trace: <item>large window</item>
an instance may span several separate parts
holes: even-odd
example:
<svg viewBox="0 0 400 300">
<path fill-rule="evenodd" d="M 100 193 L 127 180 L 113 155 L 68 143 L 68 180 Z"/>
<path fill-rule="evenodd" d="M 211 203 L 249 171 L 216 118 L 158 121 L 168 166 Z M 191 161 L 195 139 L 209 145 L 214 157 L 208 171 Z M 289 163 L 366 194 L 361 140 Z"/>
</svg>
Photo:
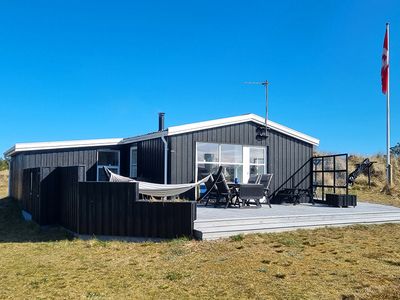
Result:
<svg viewBox="0 0 400 300">
<path fill-rule="evenodd" d="M 137 177 L 137 146 L 132 146 L 130 149 L 130 177 L 135 178 Z"/>
<path fill-rule="evenodd" d="M 250 176 L 250 175 L 263 174 L 267 171 L 265 167 L 266 159 L 265 148 L 261 147 L 257 147 L 237 145 L 227 144 L 205 143 L 197 143 L 197 180 L 203 178 L 209 174 L 216 172 L 219 166 L 225 166 L 225 175 L 228 182 L 233 182 L 236 177 L 239 182 L 247 182 Z"/>
<path fill-rule="evenodd" d="M 114 173 L 119 174 L 120 168 L 120 154 L 118 150 L 99 150 L 97 156 L 98 154 L 97 161 L 97 181 L 107 181 L 107 176 L 103 168 L 105 166 L 111 171 Z"/>
</svg>

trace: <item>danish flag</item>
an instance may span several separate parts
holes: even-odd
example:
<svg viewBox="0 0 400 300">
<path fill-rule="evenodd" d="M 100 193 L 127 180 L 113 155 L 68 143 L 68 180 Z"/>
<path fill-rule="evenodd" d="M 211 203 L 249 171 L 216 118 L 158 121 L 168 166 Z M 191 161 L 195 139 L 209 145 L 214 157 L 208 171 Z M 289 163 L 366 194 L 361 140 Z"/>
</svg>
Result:
<svg viewBox="0 0 400 300">
<path fill-rule="evenodd" d="M 388 39 L 388 33 L 387 28 L 386 30 L 383 47 L 382 60 L 381 74 L 382 88 L 382 92 L 383 94 L 387 94 L 388 89 L 389 71 L 389 58 Z"/>
</svg>

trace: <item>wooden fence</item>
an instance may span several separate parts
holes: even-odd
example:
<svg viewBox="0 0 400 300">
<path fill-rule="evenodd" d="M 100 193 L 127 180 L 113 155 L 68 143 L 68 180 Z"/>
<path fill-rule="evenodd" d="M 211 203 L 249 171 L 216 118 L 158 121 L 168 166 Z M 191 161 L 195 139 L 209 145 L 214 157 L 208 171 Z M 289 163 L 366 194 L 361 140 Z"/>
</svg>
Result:
<svg viewBox="0 0 400 300">
<path fill-rule="evenodd" d="M 24 186 L 23 209 L 32 214 L 32 219 L 41 225 L 59 224 L 75 233 L 89 235 L 105 235 L 162 238 L 172 238 L 184 236 L 192 236 L 194 224 L 196 217 L 196 202 L 177 202 L 149 201 L 139 200 L 138 183 L 85 182 L 85 167 L 77 166 L 75 167 L 62 167 L 50 169 L 42 168 L 28 169 L 24 170 Z"/>
<path fill-rule="evenodd" d="M 83 165 L 78 167 L 65 167 L 59 168 L 58 179 L 58 189 L 59 211 L 58 223 L 64 227 L 76 233 L 78 229 L 78 224 L 77 222 L 79 209 L 78 205 L 79 197 L 78 183 L 86 180 L 86 169 Z"/>
</svg>

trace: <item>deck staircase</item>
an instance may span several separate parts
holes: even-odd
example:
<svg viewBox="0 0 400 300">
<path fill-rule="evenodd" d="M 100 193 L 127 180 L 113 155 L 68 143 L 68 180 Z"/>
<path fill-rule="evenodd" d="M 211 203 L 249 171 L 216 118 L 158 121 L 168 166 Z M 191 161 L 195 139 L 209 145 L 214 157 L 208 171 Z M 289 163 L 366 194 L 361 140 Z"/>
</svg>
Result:
<svg viewBox="0 0 400 300">
<path fill-rule="evenodd" d="M 300 229 L 308 229 L 329 226 L 344 226 L 358 224 L 400 223 L 400 210 L 395 211 L 391 210 L 371 212 L 348 212 L 344 211 L 340 213 L 330 213 L 314 215 L 296 215 L 274 216 L 253 217 L 239 218 L 209 219 L 202 219 L 195 221 L 195 226 L 194 234 L 195 238 L 205 240 L 210 240 L 227 237 L 240 234 L 260 233 L 286 231 Z"/>
</svg>

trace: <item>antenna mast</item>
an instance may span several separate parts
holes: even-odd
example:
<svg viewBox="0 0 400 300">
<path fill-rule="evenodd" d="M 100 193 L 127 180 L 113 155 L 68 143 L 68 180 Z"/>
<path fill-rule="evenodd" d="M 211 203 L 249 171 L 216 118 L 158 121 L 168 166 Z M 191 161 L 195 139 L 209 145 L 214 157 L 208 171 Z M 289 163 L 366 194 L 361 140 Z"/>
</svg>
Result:
<svg viewBox="0 0 400 300">
<path fill-rule="evenodd" d="M 266 137 L 267 139 L 268 137 L 268 85 L 269 83 L 266 79 L 265 81 L 259 82 L 244 82 L 244 84 L 261 85 L 265 86 L 265 90 L 266 104 L 266 108 L 265 113 L 266 111 L 265 118 L 265 127 L 266 133 L 265 131 Z"/>
</svg>

